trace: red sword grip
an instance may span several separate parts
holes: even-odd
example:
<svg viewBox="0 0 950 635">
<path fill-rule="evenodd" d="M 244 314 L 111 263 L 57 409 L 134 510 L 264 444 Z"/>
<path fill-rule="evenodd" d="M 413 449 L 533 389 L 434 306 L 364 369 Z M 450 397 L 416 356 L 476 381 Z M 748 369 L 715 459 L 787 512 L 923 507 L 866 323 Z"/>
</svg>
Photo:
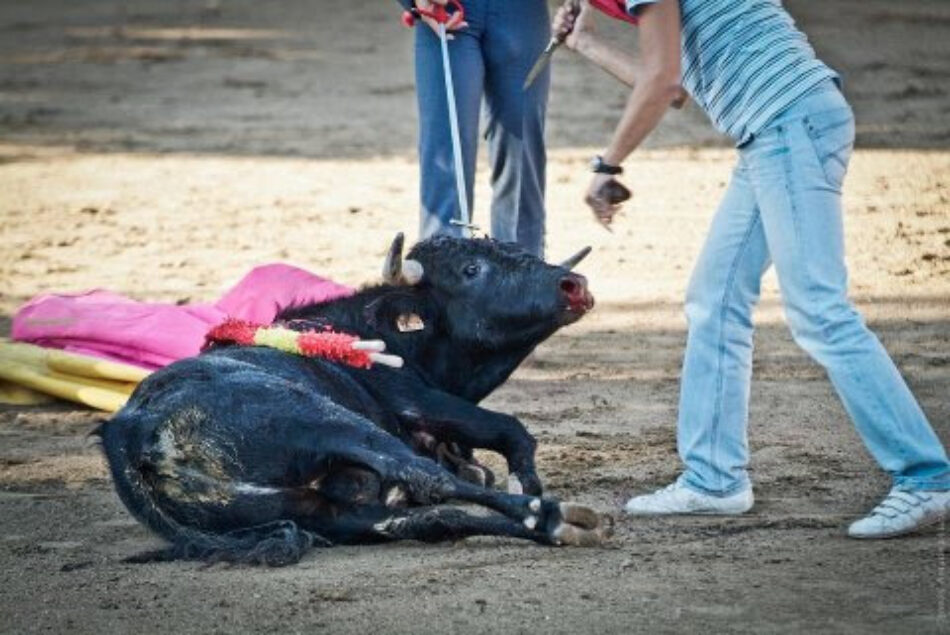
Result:
<svg viewBox="0 0 950 635">
<path fill-rule="evenodd" d="M 404 26 L 412 28 L 415 24 L 415 20 L 421 16 L 429 17 L 439 23 L 444 24 L 448 22 L 450 18 L 458 14 L 460 21 L 464 21 L 464 9 L 459 0 L 449 0 L 445 6 L 436 4 L 430 9 L 423 9 L 416 7 L 403 12 L 401 20 Z M 448 9 L 450 7 L 455 10 L 450 13 Z"/>
</svg>

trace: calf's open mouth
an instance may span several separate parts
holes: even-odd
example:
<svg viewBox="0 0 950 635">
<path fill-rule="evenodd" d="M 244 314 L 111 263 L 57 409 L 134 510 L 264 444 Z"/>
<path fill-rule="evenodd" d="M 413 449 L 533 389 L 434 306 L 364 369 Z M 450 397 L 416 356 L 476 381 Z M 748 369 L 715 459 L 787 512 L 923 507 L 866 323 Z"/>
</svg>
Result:
<svg viewBox="0 0 950 635">
<path fill-rule="evenodd" d="M 594 307 L 595 301 L 593 296 L 590 292 L 585 290 L 583 297 L 576 300 L 569 301 L 568 308 L 569 311 L 583 315 Z"/>
</svg>

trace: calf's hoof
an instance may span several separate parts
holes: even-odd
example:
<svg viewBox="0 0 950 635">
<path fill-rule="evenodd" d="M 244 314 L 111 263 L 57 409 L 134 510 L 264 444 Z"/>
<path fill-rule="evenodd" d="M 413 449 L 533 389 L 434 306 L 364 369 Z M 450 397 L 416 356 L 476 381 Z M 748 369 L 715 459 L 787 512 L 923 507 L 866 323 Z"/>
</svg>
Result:
<svg viewBox="0 0 950 635">
<path fill-rule="evenodd" d="M 439 443 L 435 450 L 435 454 L 439 463 L 464 481 L 487 488 L 494 487 L 495 477 L 492 470 L 473 459 L 466 459 L 456 444 Z"/>
<path fill-rule="evenodd" d="M 595 547 L 603 545 L 613 533 L 613 519 L 607 515 L 602 515 L 591 508 L 574 503 L 557 503 L 556 515 L 547 524 L 549 528 L 547 533 L 548 537 L 554 545 L 562 546 Z"/>
</svg>

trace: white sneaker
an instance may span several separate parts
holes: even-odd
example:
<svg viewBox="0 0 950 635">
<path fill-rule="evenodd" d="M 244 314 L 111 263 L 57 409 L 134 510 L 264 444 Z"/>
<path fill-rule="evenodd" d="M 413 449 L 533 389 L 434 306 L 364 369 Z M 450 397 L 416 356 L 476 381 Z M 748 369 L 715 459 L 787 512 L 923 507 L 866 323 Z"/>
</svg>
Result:
<svg viewBox="0 0 950 635">
<path fill-rule="evenodd" d="M 724 515 L 737 515 L 746 512 L 753 506 L 754 498 L 751 487 L 727 497 L 717 497 L 696 492 L 682 485 L 677 481 L 651 494 L 633 497 L 625 504 L 624 511 L 629 514 L 636 515 L 693 514 Z"/>
<path fill-rule="evenodd" d="M 851 524 L 848 530 L 848 535 L 853 538 L 885 538 L 897 536 L 912 532 L 919 528 L 936 523 L 943 519 L 950 518 L 950 491 L 936 491 L 904 490 L 894 487 L 881 503 L 877 506 L 865 517 Z"/>
</svg>

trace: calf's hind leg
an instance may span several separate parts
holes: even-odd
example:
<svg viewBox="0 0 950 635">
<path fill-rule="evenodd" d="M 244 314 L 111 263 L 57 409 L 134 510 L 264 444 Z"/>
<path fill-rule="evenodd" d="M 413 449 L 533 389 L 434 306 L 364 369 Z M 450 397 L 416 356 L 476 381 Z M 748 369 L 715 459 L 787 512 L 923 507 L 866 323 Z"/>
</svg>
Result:
<svg viewBox="0 0 950 635">
<path fill-rule="evenodd" d="M 443 506 L 406 510 L 402 514 L 390 517 L 374 525 L 374 530 L 382 536 L 392 539 L 408 539 L 429 542 L 452 540 L 481 535 L 519 538 L 531 540 L 542 544 L 565 545 L 590 547 L 600 545 L 610 533 L 599 527 L 600 519 L 589 508 L 560 504 L 558 514 L 549 516 L 553 526 L 533 529 L 501 515 L 475 516 L 455 507 Z M 585 526 L 568 522 L 569 517 L 576 521 L 582 521 Z"/>
<path fill-rule="evenodd" d="M 319 456 L 324 460 L 341 460 L 353 467 L 364 466 L 379 475 L 383 500 L 402 498 L 391 496 L 394 489 L 401 490 L 410 505 L 433 505 L 452 499 L 476 504 L 487 507 L 523 524 L 526 529 L 543 533 L 556 543 L 579 544 L 591 537 L 582 532 L 599 531 L 600 517 L 591 510 L 576 505 L 563 505 L 554 500 L 517 494 L 508 494 L 465 482 L 431 460 L 417 455 L 403 442 L 359 415 L 346 411 L 338 412 L 342 416 L 335 421 L 326 415 L 336 414 L 332 408 L 325 408 L 322 426 L 295 427 L 306 434 L 300 447 L 302 456 Z"/>
<path fill-rule="evenodd" d="M 477 516 L 451 506 L 435 506 L 404 510 L 381 519 L 373 524 L 373 532 L 381 537 L 392 540 L 416 540 L 426 542 L 435 542 L 449 540 L 457 540 L 468 537 L 481 535 L 520 538 L 548 544 L 550 541 L 546 535 L 537 531 L 530 530 L 521 523 L 500 515 Z"/>
<path fill-rule="evenodd" d="M 601 544 L 606 535 L 602 529 L 592 527 L 588 529 L 566 522 L 562 517 L 553 530 L 530 529 L 520 522 L 499 514 L 475 515 L 458 508 L 445 505 L 393 510 L 379 506 L 359 509 L 335 519 L 336 530 L 340 533 L 338 540 L 343 543 L 362 543 L 383 540 L 416 540 L 426 542 L 457 540 L 473 536 L 487 536 L 508 537 L 528 540 L 547 545 L 595 546 Z M 571 506 L 562 503 L 562 508 Z"/>
<path fill-rule="evenodd" d="M 422 540 L 450 539 L 467 535 L 502 535 L 526 538 L 551 544 L 566 544 L 580 546 L 599 544 L 610 534 L 609 529 L 602 527 L 601 518 L 596 512 L 584 506 L 535 497 L 505 493 L 470 484 L 458 478 L 431 460 L 419 457 L 409 452 L 401 456 L 395 457 L 367 451 L 361 448 L 352 448 L 346 454 L 348 460 L 361 463 L 376 471 L 388 487 L 404 488 L 410 502 L 419 505 L 431 505 L 451 500 L 473 503 L 499 512 L 508 518 L 472 516 L 455 509 L 460 516 L 444 511 L 439 514 L 415 517 L 411 514 L 430 510 L 407 510 L 391 516 L 387 523 L 416 528 L 411 530 L 429 538 L 415 538 Z M 408 514 L 412 520 L 400 520 L 400 514 Z M 443 518 L 450 518 L 455 522 L 447 524 Z M 452 532 L 461 532 L 456 537 Z"/>
</svg>

